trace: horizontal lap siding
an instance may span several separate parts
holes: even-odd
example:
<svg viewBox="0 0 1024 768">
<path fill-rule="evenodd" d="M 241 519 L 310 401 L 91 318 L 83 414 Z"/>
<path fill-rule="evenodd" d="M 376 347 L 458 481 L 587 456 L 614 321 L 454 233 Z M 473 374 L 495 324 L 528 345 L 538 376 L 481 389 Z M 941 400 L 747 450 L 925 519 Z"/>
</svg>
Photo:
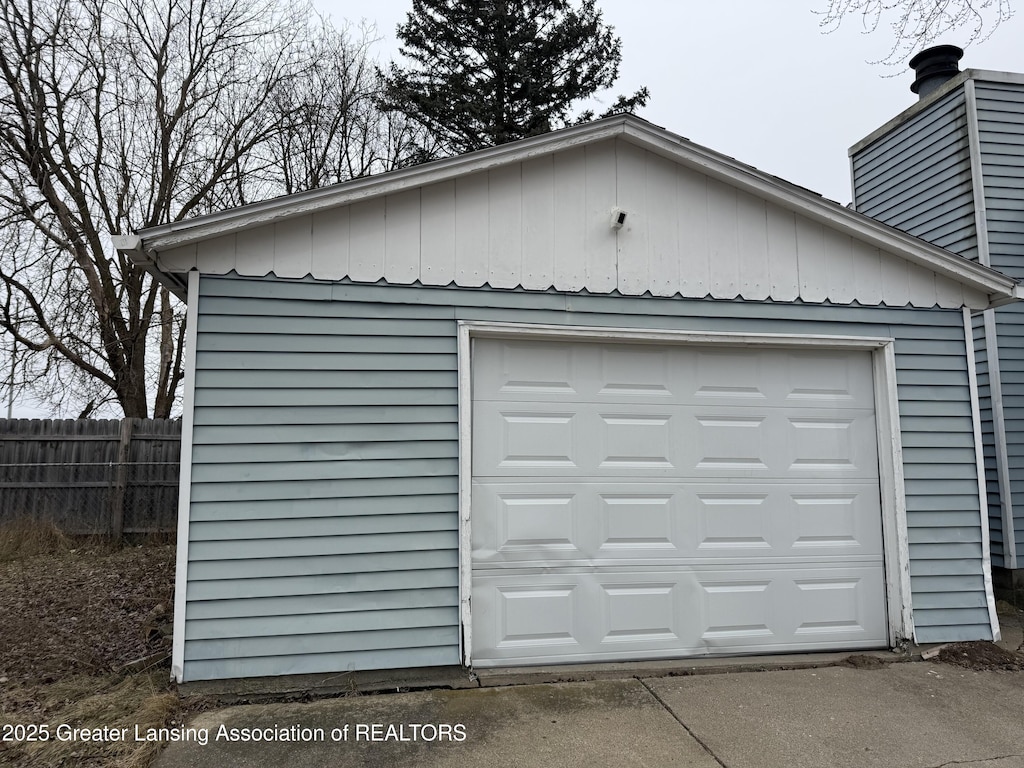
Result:
<svg viewBox="0 0 1024 768">
<path fill-rule="evenodd" d="M 980 424 L 983 448 L 992 565 L 1000 567 L 1004 566 L 1004 548 L 1002 510 L 998 470 L 992 400 L 992 391 L 988 353 L 986 346 L 984 312 L 972 316 L 972 329 L 975 352 L 978 392 Z"/>
<path fill-rule="evenodd" d="M 996 310 L 995 316 L 1000 358 L 1000 369 L 1010 495 L 1013 502 L 1015 539 L 1018 558 L 1024 557 L 1024 308 L 1019 305 L 1010 305 Z"/>
<path fill-rule="evenodd" d="M 985 190 L 986 219 L 991 263 L 993 267 L 1019 279 L 1024 277 L 1024 84 L 977 82 L 975 88 L 977 103 L 981 158 Z M 1003 403 L 1006 422 L 1007 461 L 1018 557 L 1024 557 L 1024 351 L 1024 313 L 1017 304 L 995 310 Z M 1005 565 L 1000 557 L 994 564 Z"/>
<path fill-rule="evenodd" d="M 185 662 L 186 680 L 458 663 L 457 383 L 455 329 L 452 311 L 431 307 L 389 308 L 323 301 L 322 286 L 284 284 L 273 281 L 246 284 L 204 279 L 201 284 L 197 353 Z"/>
<path fill-rule="evenodd" d="M 1024 277 L 1024 179 L 1024 85 L 1005 83 L 978 82 L 975 88 L 977 103 L 981 160 L 984 177 L 987 224 L 992 266 L 1018 278 Z"/>
<path fill-rule="evenodd" d="M 891 328 L 897 339 L 897 375 L 903 449 L 908 533 L 915 630 L 918 642 L 939 642 L 990 637 L 982 571 L 983 548 L 969 390 L 966 378 L 951 378 L 963 370 L 964 345 L 962 319 L 947 313 L 933 315 L 945 321 L 942 327 L 917 325 L 923 318 L 919 312 L 905 325 Z"/>
<path fill-rule="evenodd" d="M 186 636 L 186 679 L 194 679 L 458 663 L 458 588 L 456 319 L 640 328 L 770 333 L 895 336 L 917 633 L 922 642 L 989 636 L 982 575 L 978 492 L 961 313 L 934 311 L 446 289 L 203 277 L 201 286 Z M 382 342 L 375 353 L 356 340 L 367 338 Z M 349 407 L 339 392 L 365 399 Z"/>
<path fill-rule="evenodd" d="M 964 91 L 958 90 L 939 100 L 890 133 L 853 155 L 853 166 L 856 210 L 883 222 L 974 260 L 978 258 Z"/>
</svg>

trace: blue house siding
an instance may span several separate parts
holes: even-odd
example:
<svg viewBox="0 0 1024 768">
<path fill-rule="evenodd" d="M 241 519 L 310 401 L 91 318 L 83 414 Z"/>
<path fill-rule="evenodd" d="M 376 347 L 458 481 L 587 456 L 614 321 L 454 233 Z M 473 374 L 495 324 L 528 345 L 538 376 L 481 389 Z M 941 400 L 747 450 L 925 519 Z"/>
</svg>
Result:
<svg viewBox="0 0 1024 768">
<path fill-rule="evenodd" d="M 977 105 L 980 153 L 986 211 L 986 224 L 991 266 L 1009 275 L 1024 279 L 1024 85 L 979 81 L 975 86 Z M 1019 306 L 1013 305 L 995 310 L 1007 449 L 1007 469 L 1014 509 L 1014 525 L 1017 558 L 1024 558 L 1024 494 L 1024 468 L 1024 325 L 1024 314 Z"/>
<path fill-rule="evenodd" d="M 932 103 L 923 103 L 883 135 L 853 151 L 853 169 L 857 210 L 973 260 L 979 260 L 978 237 L 971 163 L 977 163 L 981 189 L 976 198 L 985 202 L 983 241 L 989 264 L 995 269 L 1024 280 L 1024 85 L 1007 76 L 978 73 Z M 983 320 L 979 315 L 974 324 L 981 424 L 984 447 L 993 566 L 1012 567 L 1009 530 L 1004 530 L 1002 503 L 1012 503 L 1017 558 L 1024 558 L 1024 496 L 1016 495 L 1024 490 L 1024 352 L 1024 313 L 1016 304 L 994 309 L 996 340 L 986 339 Z M 1010 481 L 1004 489 L 997 459 L 1003 435 L 996 436 L 999 423 L 994 412 L 994 398 L 1002 402 L 1006 451 L 1004 472 Z M 977 122 L 977 141 L 975 159 L 971 159 L 968 117 Z M 998 363 L 1000 390 L 994 393 L 989 361 Z M 972 83 L 974 115 L 968 115 L 967 83 Z"/>
<path fill-rule="evenodd" d="M 919 642 L 991 637 L 982 572 L 978 490 L 961 312 L 623 297 L 205 277 L 200 282 L 185 638 L 184 680 L 459 664 L 458 577 L 458 452 L 456 327 L 459 319 L 617 327 L 816 334 L 895 336 L 915 625 Z"/>
<path fill-rule="evenodd" d="M 978 258 L 965 97 L 961 89 L 938 100 L 916 114 L 898 129 L 853 155 L 854 192 L 855 206 L 858 211 L 973 260 Z"/>
<path fill-rule="evenodd" d="M 992 267 L 1018 277 L 1024 277 L 1024 85 L 981 81 L 975 85 L 979 131 L 980 153 L 984 183 L 988 236 Z"/>
<path fill-rule="evenodd" d="M 456 354 L 451 311 L 330 302 L 330 286 L 204 279 L 199 312 L 185 656 L 186 680 L 338 670 L 458 664 Z"/>
<path fill-rule="evenodd" d="M 980 424 L 983 447 L 991 557 L 993 566 L 1004 567 L 1006 562 L 1003 531 L 1002 506 L 996 452 L 995 429 L 992 400 L 992 389 L 988 351 L 985 345 L 984 315 L 980 313 L 972 317 L 972 332 L 976 355 L 976 373 L 978 392 Z"/>
</svg>

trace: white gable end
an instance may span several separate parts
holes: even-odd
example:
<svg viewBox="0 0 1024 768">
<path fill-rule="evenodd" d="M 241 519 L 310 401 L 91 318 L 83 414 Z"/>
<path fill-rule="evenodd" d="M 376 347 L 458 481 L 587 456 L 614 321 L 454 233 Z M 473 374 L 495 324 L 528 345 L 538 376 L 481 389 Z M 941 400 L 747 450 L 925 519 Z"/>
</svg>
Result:
<svg viewBox="0 0 1024 768">
<path fill-rule="evenodd" d="M 509 289 L 576 291 L 699 298 L 761 300 L 984 308 L 991 304 L 988 292 L 950 275 L 924 267 L 845 231 L 734 184 L 710 167 L 704 172 L 625 135 L 558 149 L 420 186 L 414 186 L 260 224 L 159 252 L 156 265 L 165 273 L 198 269 L 201 273 L 341 280 Z M 622 228 L 612 227 L 613 209 L 626 213 Z M 819 202 L 841 218 L 848 213 L 830 203 Z"/>
</svg>

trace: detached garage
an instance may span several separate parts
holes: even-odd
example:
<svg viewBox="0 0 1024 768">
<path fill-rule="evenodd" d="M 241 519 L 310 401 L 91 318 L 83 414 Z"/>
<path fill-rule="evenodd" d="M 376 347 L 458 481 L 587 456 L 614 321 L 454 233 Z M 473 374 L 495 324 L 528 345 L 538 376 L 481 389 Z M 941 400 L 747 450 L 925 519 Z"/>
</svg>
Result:
<svg viewBox="0 0 1024 768">
<path fill-rule="evenodd" d="M 120 237 L 118 245 L 188 301 L 189 328 L 173 671 L 179 681 L 446 665 L 495 666 L 883 647 L 999 636 L 992 597 L 970 313 L 1017 300 L 1016 282 L 630 116 L 619 116 L 497 148 Z"/>
</svg>

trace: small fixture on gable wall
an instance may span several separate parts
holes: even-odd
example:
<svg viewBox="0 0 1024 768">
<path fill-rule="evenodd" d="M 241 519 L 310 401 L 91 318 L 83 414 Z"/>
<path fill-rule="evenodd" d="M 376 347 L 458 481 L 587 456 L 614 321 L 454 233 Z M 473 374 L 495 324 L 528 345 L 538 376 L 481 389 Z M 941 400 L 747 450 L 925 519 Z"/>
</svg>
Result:
<svg viewBox="0 0 1024 768">
<path fill-rule="evenodd" d="M 623 226 L 625 222 L 627 214 L 626 211 L 617 207 L 611 210 L 610 225 L 612 230 L 620 230 Z"/>
</svg>

